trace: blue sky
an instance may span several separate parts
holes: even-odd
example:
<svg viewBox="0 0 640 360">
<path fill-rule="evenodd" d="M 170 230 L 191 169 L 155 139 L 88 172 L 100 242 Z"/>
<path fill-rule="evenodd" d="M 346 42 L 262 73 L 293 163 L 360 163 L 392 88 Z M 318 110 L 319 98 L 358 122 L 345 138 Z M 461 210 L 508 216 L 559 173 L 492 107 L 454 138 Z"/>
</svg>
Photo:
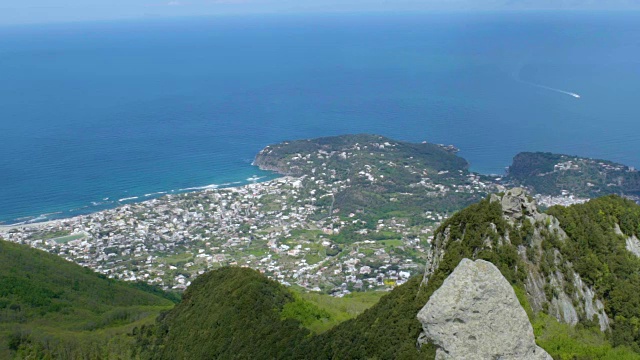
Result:
<svg viewBox="0 0 640 360">
<path fill-rule="evenodd" d="M 183 16 L 261 13 L 304 13 L 327 12 L 383 11 L 471 10 L 531 10 L 548 9 L 569 10 L 576 9 L 585 10 L 600 9 L 623 10 L 640 10 L 640 0 L 0 0 L 0 25 L 38 23 L 66 22 Z"/>
</svg>

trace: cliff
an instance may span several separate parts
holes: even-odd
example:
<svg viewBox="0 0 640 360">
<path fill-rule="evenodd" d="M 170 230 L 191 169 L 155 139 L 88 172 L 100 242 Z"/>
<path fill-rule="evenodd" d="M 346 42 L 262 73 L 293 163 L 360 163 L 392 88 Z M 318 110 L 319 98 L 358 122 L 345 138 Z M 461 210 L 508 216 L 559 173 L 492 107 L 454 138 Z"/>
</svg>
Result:
<svg viewBox="0 0 640 360">
<path fill-rule="evenodd" d="M 490 258 L 501 257 L 512 265 L 508 269 L 513 275 L 512 281 L 516 283 L 521 282 L 534 312 L 544 311 L 562 322 L 575 325 L 581 320 L 596 321 L 602 331 L 609 329 L 610 320 L 605 310 L 602 300 L 596 296 L 594 288 L 584 282 L 579 272 L 575 270 L 572 262 L 565 257 L 560 249 L 562 243 L 568 241 L 568 237 L 556 217 L 539 212 L 533 200 L 521 188 L 514 188 L 501 195 L 492 195 L 486 204 L 487 210 L 497 216 L 479 223 L 462 219 L 466 210 L 443 226 L 435 237 L 430 258 L 425 275 L 425 281 L 439 267 L 447 251 L 456 243 L 462 243 L 473 247 L 472 257 L 477 258 L 485 257 Z M 471 229 L 476 230 L 482 228 L 479 239 L 470 239 Z"/>
</svg>

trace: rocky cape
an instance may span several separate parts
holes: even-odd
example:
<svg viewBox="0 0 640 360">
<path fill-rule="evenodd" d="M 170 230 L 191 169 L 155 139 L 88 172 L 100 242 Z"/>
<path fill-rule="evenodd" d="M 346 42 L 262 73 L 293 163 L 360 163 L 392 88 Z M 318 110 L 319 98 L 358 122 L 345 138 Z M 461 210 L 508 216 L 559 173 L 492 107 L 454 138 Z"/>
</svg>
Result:
<svg viewBox="0 0 640 360">
<path fill-rule="evenodd" d="M 508 169 L 506 179 L 510 183 L 525 187 L 532 192 L 547 195 L 560 195 L 566 192 L 579 197 L 591 198 L 609 194 L 620 194 L 632 197 L 637 200 L 640 193 L 640 173 L 632 167 L 606 160 L 588 158 L 568 155 L 543 152 L 523 152 L 516 155 Z"/>
<path fill-rule="evenodd" d="M 425 206 L 434 211 L 455 211 L 479 200 L 499 189 L 491 178 L 468 172 L 468 161 L 456 155 L 457 148 L 429 143 L 414 143 L 399 141 L 377 135 L 356 134 L 304 140 L 288 141 L 268 146 L 258 153 L 253 163 L 261 169 L 276 172 L 283 175 L 305 177 L 315 184 L 339 184 L 339 190 L 333 194 L 335 201 L 335 210 L 354 212 L 377 212 L 383 209 L 424 213 Z"/>
<path fill-rule="evenodd" d="M 404 165 L 434 172 L 442 171 L 467 170 L 468 164 L 466 160 L 456 155 L 457 151 L 456 147 L 433 144 L 425 142 L 421 143 L 402 142 L 378 135 L 364 134 L 354 134 L 303 140 L 289 141 L 267 146 L 257 154 L 253 164 L 264 170 L 274 171 L 280 174 L 296 176 L 310 175 L 325 168 L 336 171 L 331 174 L 340 179 L 349 175 L 349 170 L 364 170 L 365 165 L 374 166 L 379 157 L 385 157 L 387 161 L 402 160 Z"/>
<path fill-rule="evenodd" d="M 460 171 L 467 175 L 468 163 L 463 157 L 456 156 L 458 149 L 451 145 L 447 146 L 425 142 L 421 143 L 402 142 L 378 135 L 356 134 L 303 140 L 287 141 L 267 146 L 255 156 L 254 164 L 260 168 L 284 175 L 299 176 L 307 175 L 314 176 L 328 170 L 330 179 L 345 179 L 364 171 L 375 176 L 376 169 L 367 168 L 363 165 L 375 166 L 379 157 L 387 157 L 391 161 L 398 160 L 404 166 L 409 165 L 408 173 L 416 174 L 425 171 L 429 177 L 448 170 L 449 174 Z M 606 160 L 543 152 L 521 152 L 514 156 L 512 163 L 504 176 L 490 176 L 497 183 L 508 187 L 520 186 L 535 194 L 554 196 L 569 194 L 583 198 L 597 197 L 609 194 L 621 194 L 640 200 L 640 173 L 632 167 Z"/>
</svg>

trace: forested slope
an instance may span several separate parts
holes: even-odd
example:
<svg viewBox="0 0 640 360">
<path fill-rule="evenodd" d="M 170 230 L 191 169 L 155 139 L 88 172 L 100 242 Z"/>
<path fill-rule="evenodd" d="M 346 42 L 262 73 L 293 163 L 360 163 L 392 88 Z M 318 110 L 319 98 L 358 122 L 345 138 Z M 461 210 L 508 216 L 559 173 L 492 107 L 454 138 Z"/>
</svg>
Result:
<svg viewBox="0 0 640 360">
<path fill-rule="evenodd" d="M 130 284 L 112 280 L 51 254 L 25 246 L 0 240 L 0 358 L 22 357 L 51 358 L 97 357 L 107 352 L 128 357 L 132 349 L 132 341 L 126 335 L 136 323 L 151 322 L 163 310 L 170 309 L 178 298 L 146 285 Z"/>
<path fill-rule="evenodd" d="M 602 297 L 606 312 L 612 320 L 612 342 L 617 345 L 627 345 L 640 353 L 640 333 L 637 328 L 640 323 L 640 264 L 639 253 L 634 254 L 631 250 L 637 249 L 638 237 L 640 230 L 640 207 L 633 202 L 616 196 L 608 196 L 593 200 L 583 205 L 568 207 L 556 207 L 549 209 L 548 213 L 558 218 L 568 236 L 568 241 L 554 244 L 582 277 L 585 282 L 594 287 L 598 295 Z"/>
<path fill-rule="evenodd" d="M 640 293 L 636 277 L 639 260 L 625 248 L 626 238 L 637 234 L 640 221 L 640 206 L 614 196 L 567 208 L 553 208 L 548 212 L 560 220 L 523 205 L 521 214 L 506 213 L 502 201 L 508 194 L 486 199 L 459 212 L 442 224 L 437 234 L 432 261 L 427 269 L 427 278 L 416 277 L 396 288 L 357 318 L 346 321 L 317 336 L 305 328 L 300 319 L 326 316 L 320 309 L 300 303 L 298 315 L 286 317 L 286 309 L 299 300 L 289 290 L 251 270 L 230 267 L 201 276 L 186 293 L 182 303 L 151 327 L 146 327 L 137 340 L 147 358 L 180 358 L 207 357 L 319 359 L 433 359 L 436 353 L 432 345 L 416 347 L 422 328 L 415 315 L 463 258 L 488 260 L 497 266 L 514 288 L 533 325 L 538 343 L 557 359 L 639 359 L 635 325 L 640 314 L 634 294 Z M 563 306 L 564 296 L 573 302 L 576 322 L 555 312 L 556 306 Z M 601 300 L 604 306 L 601 310 L 590 312 L 584 304 Z M 537 294 L 531 286 L 532 276 L 544 283 Z M 598 318 L 608 315 L 608 327 L 602 331 Z M 582 282 L 579 289 L 573 284 L 574 272 Z M 595 289 L 594 297 L 585 296 L 584 289 Z"/>
<path fill-rule="evenodd" d="M 435 349 L 432 345 L 416 346 L 422 329 L 415 315 L 463 258 L 492 261 L 511 284 L 532 322 L 538 344 L 558 359 L 640 359 L 640 351 L 637 324 L 640 320 L 640 303 L 636 295 L 640 292 L 640 258 L 632 251 L 640 249 L 640 206 L 616 196 L 603 197 L 582 205 L 552 208 L 541 214 L 522 190 L 511 190 L 507 193 L 491 196 L 457 213 L 442 224 L 436 233 L 424 278 L 419 275 L 382 297 L 379 302 L 355 318 L 341 323 L 326 331 L 315 333 L 308 329 L 322 322 L 331 323 L 332 313 L 257 272 L 246 268 L 224 268 L 209 272 L 197 278 L 185 293 L 180 303 L 172 309 L 171 302 L 154 294 L 105 278 L 51 255 L 0 241 L 0 306 L 3 355 L 63 358 L 99 358 L 110 357 L 152 359 L 234 358 L 259 359 L 434 359 Z"/>
<path fill-rule="evenodd" d="M 511 165 L 508 169 L 507 179 L 517 185 L 525 186 L 535 193 L 550 195 L 560 195 L 564 190 L 576 196 L 591 198 L 611 194 L 640 195 L 640 172 L 625 165 L 605 160 L 588 158 L 544 152 L 522 152 L 515 156 Z"/>
</svg>

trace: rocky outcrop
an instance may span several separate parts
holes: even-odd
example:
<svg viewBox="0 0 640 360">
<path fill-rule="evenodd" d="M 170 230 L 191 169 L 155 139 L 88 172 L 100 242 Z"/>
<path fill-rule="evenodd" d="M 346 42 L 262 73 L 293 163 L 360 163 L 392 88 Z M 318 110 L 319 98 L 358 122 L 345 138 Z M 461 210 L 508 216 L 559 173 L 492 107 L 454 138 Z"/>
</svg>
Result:
<svg viewBox="0 0 640 360">
<path fill-rule="evenodd" d="M 488 227 L 493 231 L 497 240 L 483 239 L 484 248 L 493 249 L 504 245 L 513 246 L 509 232 L 527 227 L 531 233 L 527 237 L 522 244 L 517 244 L 517 251 L 526 267 L 527 277 L 524 282 L 527 297 L 534 312 L 544 311 L 562 322 L 575 325 L 582 319 L 598 321 L 602 332 L 610 328 L 610 322 L 601 300 L 597 298 L 594 289 L 583 282 L 580 276 L 573 269 L 573 265 L 556 249 L 542 249 L 542 243 L 552 238 L 561 243 L 569 239 L 556 218 L 538 211 L 535 201 L 521 188 L 513 188 L 500 195 L 494 193 L 489 200 L 491 204 L 499 204 L 503 219 L 512 227 L 504 233 L 499 233 L 494 223 Z M 450 225 L 444 227 L 435 235 L 429 255 L 423 282 L 428 283 L 429 278 L 439 267 L 451 242 L 460 241 L 473 241 L 465 238 L 463 229 L 462 237 L 456 238 L 450 234 L 454 233 Z M 640 255 L 640 242 L 630 237 L 627 241 L 627 248 L 632 252 L 637 248 Z M 547 263 L 542 267 L 543 258 Z"/>
<path fill-rule="evenodd" d="M 472 261 L 464 258 L 439 289 L 435 291 L 428 302 L 418 314 L 418 320 L 422 323 L 424 334 L 420 341 L 434 343 L 437 347 L 436 359 L 552 359 L 545 351 L 536 345 L 532 327 L 526 313 L 519 302 L 512 287 L 492 263 L 482 260 Z"/>
<path fill-rule="evenodd" d="M 602 331 L 609 329 L 610 322 L 599 299 L 595 298 L 595 292 L 583 282 L 579 274 L 572 270 L 572 265 L 562 257 L 559 251 L 555 250 L 552 265 L 557 268 L 564 268 L 566 273 L 557 270 L 547 274 L 544 273 L 536 261 L 531 261 L 526 255 L 526 246 L 521 246 L 519 252 L 524 260 L 529 266 L 528 277 L 524 285 L 534 312 L 544 310 L 561 321 L 575 326 L 580 319 L 597 320 Z M 492 195 L 490 201 L 500 203 L 504 219 L 512 225 L 517 227 L 521 225 L 523 221 L 527 221 L 534 226 L 534 234 L 529 245 L 533 249 L 539 252 L 544 237 L 542 233 L 543 231 L 556 237 L 561 243 L 568 237 L 555 217 L 539 212 L 534 200 L 530 198 L 522 188 L 514 188 L 505 192 L 504 196 Z M 573 293 L 567 293 L 566 288 L 575 289 Z M 552 294 L 550 299 L 548 294 Z"/>
<path fill-rule="evenodd" d="M 528 196 L 527 192 L 522 188 L 512 188 L 504 193 L 504 195 L 500 196 L 496 194 L 492 194 L 490 198 L 490 202 L 497 202 L 501 205 L 503 216 L 507 222 L 514 225 L 523 220 L 528 220 L 531 224 L 540 223 L 545 224 L 551 232 L 557 233 L 561 240 L 567 236 L 560 226 L 559 222 L 555 217 L 539 212 L 536 205 L 535 200 Z"/>
<path fill-rule="evenodd" d="M 576 289 L 578 298 L 583 299 L 585 316 L 590 320 L 597 319 L 601 330 L 604 331 L 610 328 L 610 321 L 604 310 L 604 305 L 601 300 L 596 297 L 593 289 L 585 285 L 579 275 L 574 273 L 574 277 L 573 282 Z"/>
<path fill-rule="evenodd" d="M 634 254 L 636 257 L 640 257 L 640 240 L 634 235 L 626 238 L 626 246 L 627 250 Z"/>
<path fill-rule="evenodd" d="M 619 225 L 615 224 L 614 230 L 617 235 L 625 238 L 626 248 L 626 249 L 637 257 L 640 257 L 640 240 L 634 235 L 627 237 L 622 231 Z"/>
<path fill-rule="evenodd" d="M 521 219 L 526 214 L 528 215 L 533 213 L 536 209 L 534 202 L 526 196 L 524 189 L 520 188 L 514 188 L 509 190 L 501 197 L 495 194 L 492 194 L 491 199 L 492 202 L 499 201 L 501 205 L 504 215 L 508 219 Z"/>
</svg>

